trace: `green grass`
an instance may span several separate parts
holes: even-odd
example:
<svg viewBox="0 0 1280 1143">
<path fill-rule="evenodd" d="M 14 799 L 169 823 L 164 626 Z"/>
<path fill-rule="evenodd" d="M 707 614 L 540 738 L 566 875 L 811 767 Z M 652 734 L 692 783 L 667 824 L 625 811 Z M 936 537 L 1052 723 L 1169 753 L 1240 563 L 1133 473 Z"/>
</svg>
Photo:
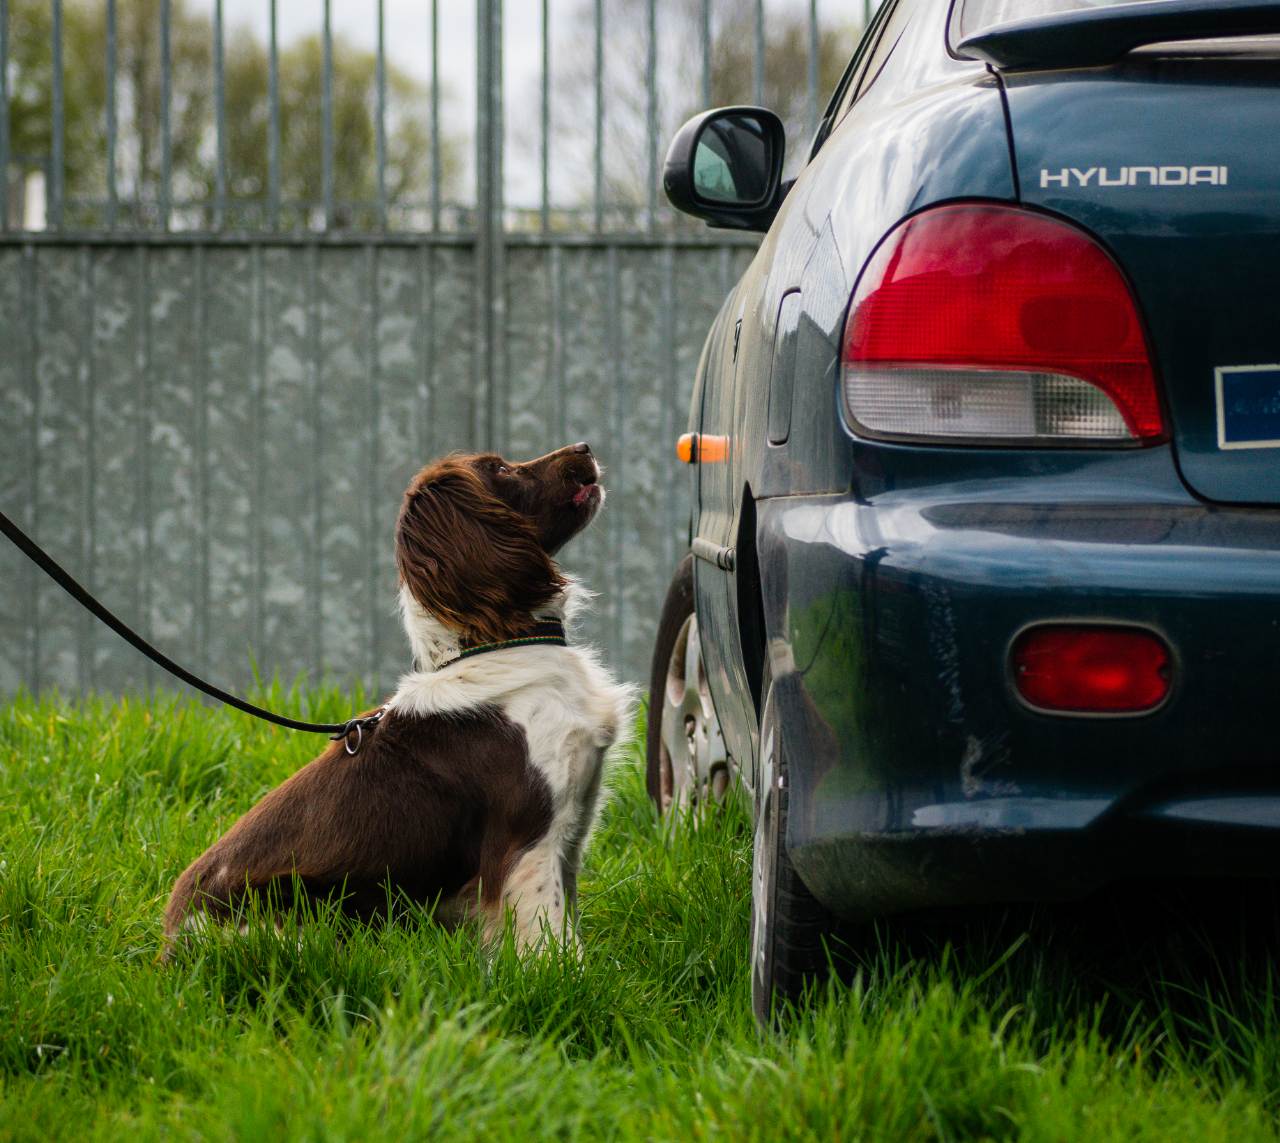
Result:
<svg viewBox="0 0 1280 1143">
<path fill-rule="evenodd" d="M 665 829 L 650 811 L 634 751 L 616 765 L 613 797 L 589 857 L 583 888 L 584 962 L 549 957 L 521 965 L 508 948 L 489 961 L 469 930 L 445 934 L 429 922 L 349 931 L 325 913 L 303 927 L 300 944 L 257 933 L 231 942 L 211 937 L 175 967 L 158 967 L 159 916 L 173 876 L 245 808 L 308 757 L 318 739 L 173 699 L 67 702 L 21 698 L 0 709 L 0 1138 L 323 1138 L 966 1139 L 970 1138 L 1228 1140 L 1275 1137 L 1280 1096 L 1280 1020 L 1276 1007 L 1274 894 L 1152 904 L 1149 894 L 1098 900 L 1086 908 L 996 910 L 881 928 L 868 937 L 852 981 L 825 989 L 779 1033 L 759 1035 L 750 1017 L 747 961 L 750 825 L 739 808 L 716 814 L 697 828 Z M 364 702 L 336 692 L 286 693 L 276 688 L 268 705 L 332 721 Z"/>
</svg>

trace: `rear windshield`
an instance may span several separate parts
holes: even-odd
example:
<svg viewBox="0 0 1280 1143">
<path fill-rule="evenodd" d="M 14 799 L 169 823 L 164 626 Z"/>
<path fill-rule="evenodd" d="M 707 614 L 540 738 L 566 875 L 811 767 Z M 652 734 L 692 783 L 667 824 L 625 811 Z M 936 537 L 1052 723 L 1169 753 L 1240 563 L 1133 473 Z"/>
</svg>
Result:
<svg viewBox="0 0 1280 1143">
<path fill-rule="evenodd" d="M 1133 3 L 1139 0 L 964 0 L 960 13 L 959 30 L 959 40 L 999 25 L 1021 20 L 1080 10 L 1108 7 L 1123 3 Z"/>
</svg>

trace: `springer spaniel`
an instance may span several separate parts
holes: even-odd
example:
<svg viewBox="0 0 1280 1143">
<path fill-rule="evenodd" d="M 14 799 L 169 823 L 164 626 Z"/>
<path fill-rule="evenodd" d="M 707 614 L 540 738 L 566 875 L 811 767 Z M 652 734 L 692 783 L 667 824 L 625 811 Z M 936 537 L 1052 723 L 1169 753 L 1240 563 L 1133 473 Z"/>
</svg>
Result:
<svg viewBox="0 0 1280 1143">
<path fill-rule="evenodd" d="M 599 802 L 603 757 L 628 721 L 632 693 L 614 681 L 589 650 L 564 644 L 563 626 L 582 591 L 561 573 L 552 556 L 590 522 L 604 501 L 597 462 L 583 442 L 522 464 L 491 455 L 451 455 L 420 470 L 405 493 L 395 533 L 401 609 L 416 665 L 386 703 L 254 806 L 177 879 L 164 918 L 167 953 L 181 930 L 217 921 L 239 921 L 254 895 L 283 905 L 298 884 L 310 894 L 338 894 L 344 911 L 365 919 L 386 911 L 388 886 L 417 902 L 437 904 L 437 917 L 448 922 L 479 912 L 487 939 L 499 935 L 509 910 L 519 948 L 532 948 L 548 936 L 575 945 L 576 879 Z"/>
</svg>

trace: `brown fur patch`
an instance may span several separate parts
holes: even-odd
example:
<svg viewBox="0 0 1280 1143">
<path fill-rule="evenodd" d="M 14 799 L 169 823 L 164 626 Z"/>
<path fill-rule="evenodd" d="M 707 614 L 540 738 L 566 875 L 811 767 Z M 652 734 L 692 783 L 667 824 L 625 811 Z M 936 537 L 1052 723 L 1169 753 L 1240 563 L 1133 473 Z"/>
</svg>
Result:
<svg viewBox="0 0 1280 1143">
<path fill-rule="evenodd" d="M 547 832 L 552 812 L 550 792 L 542 776 L 529 765 L 524 732 L 492 706 L 465 713 L 421 718 L 390 712 L 368 737 L 357 755 L 349 757 L 338 742 L 262 799 L 178 878 L 166 910 L 164 926 L 170 945 L 188 917 L 204 912 L 213 920 L 225 920 L 257 893 L 288 903 L 295 876 L 310 895 L 342 894 L 342 910 L 364 920 L 381 914 L 387 902 L 387 884 L 417 903 L 448 902 L 480 886 L 482 907 L 494 908 L 514 857 Z"/>
<path fill-rule="evenodd" d="M 406 491 L 397 526 L 396 560 L 400 577 L 416 601 L 469 642 L 484 643 L 513 638 L 530 625 L 534 613 L 547 605 L 566 584 L 541 542 L 533 522 L 498 498 L 467 458 L 449 457 L 421 471 Z"/>
</svg>

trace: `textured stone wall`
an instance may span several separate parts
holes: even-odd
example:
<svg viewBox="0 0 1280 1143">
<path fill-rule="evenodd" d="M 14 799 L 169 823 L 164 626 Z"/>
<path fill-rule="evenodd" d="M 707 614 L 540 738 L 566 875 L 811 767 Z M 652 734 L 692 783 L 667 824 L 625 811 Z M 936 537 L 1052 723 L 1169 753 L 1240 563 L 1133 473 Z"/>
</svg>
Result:
<svg viewBox="0 0 1280 1143">
<path fill-rule="evenodd" d="M 702 339 L 727 289 L 752 255 L 743 245 L 513 244 L 505 252 L 499 392 L 477 393 L 474 250 L 464 243 L 264 244 L 219 240 L 84 244 L 68 240 L 0 245 L 0 505 L 112 608 L 174 657 L 223 685 L 242 689 L 255 674 L 390 687 L 409 659 L 395 616 L 390 536 L 400 493 L 415 468 L 437 454 L 493 441 L 517 459 L 586 438 L 606 464 L 610 500 L 605 515 L 564 553 L 564 564 L 599 595 L 585 633 L 628 678 L 644 678 L 658 605 L 685 538 L 690 480 L 674 459 Z M 0 693 L 54 687 L 70 693 L 174 685 L 0 541 Z"/>
</svg>

